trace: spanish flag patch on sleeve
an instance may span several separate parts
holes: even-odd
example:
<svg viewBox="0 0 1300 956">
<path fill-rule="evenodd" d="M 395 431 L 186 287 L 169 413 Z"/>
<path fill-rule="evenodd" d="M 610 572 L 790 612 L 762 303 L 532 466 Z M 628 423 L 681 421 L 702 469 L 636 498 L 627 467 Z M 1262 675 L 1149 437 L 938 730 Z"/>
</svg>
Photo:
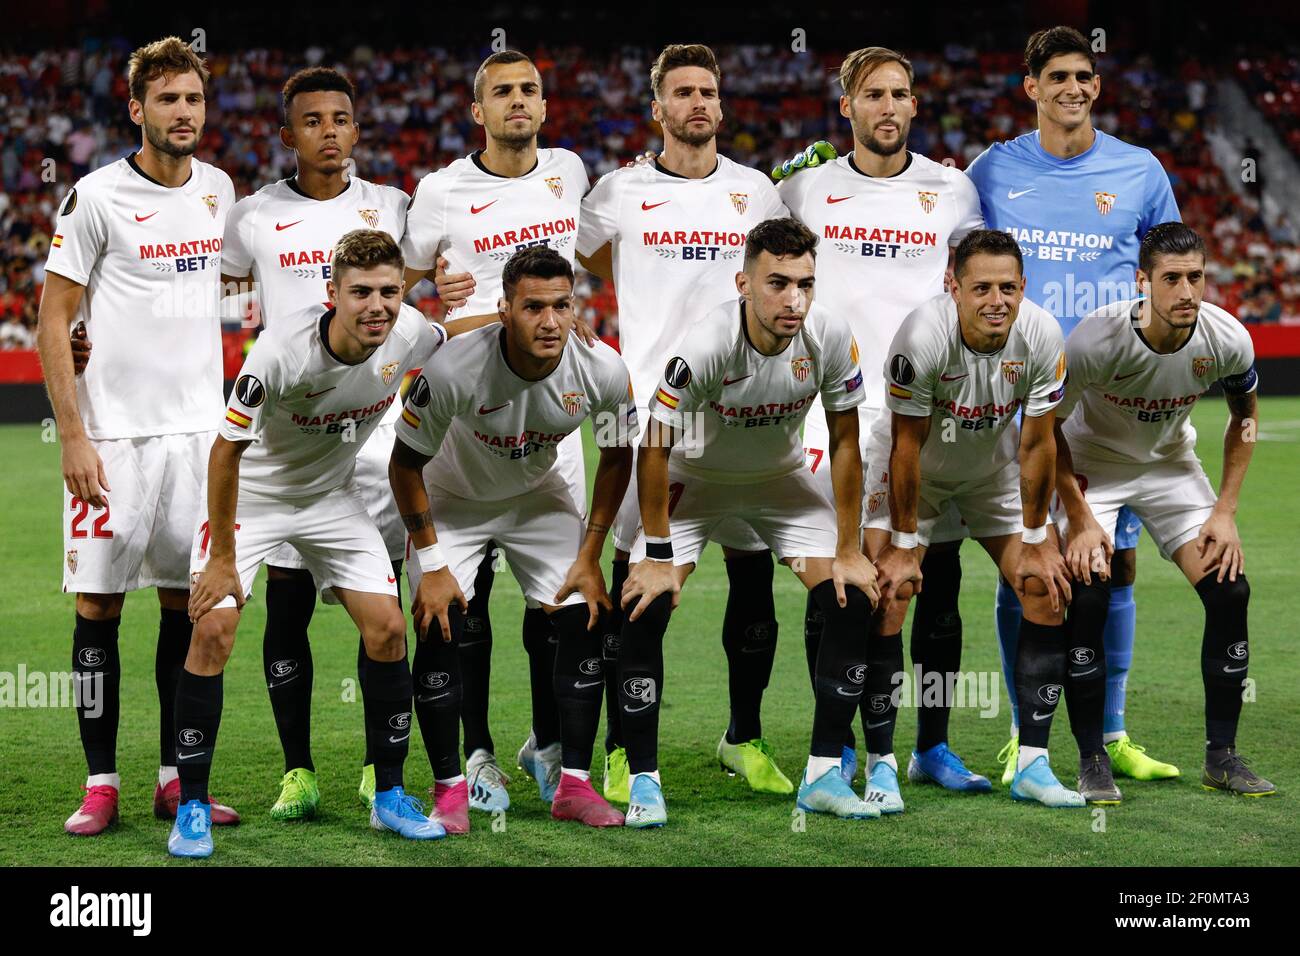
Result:
<svg viewBox="0 0 1300 956">
<path fill-rule="evenodd" d="M 679 403 L 679 399 L 666 391 L 662 387 L 657 390 L 655 399 L 665 406 L 670 409 L 676 409 Z"/>
<path fill-rule="evenodd" d="M 893 397 L 905 400 L 910 400 L 913 396 L 911 391 L 895 384 L 891 383 L 889 386 L 889 394 Z"/>
<path fill-rule="evenodd" d="M 403 408 L 401 419 L 410 427 L 418 429 L 421 424 L 421 419 L 408 408 Z"/>
<path fill-rule="evenodd" d="M 61 247 L 63 243 L 63 238 L 62 234 L 55 234 L 52 239 L 51 242 L 52 247 L 57 248 Z"/>
<path fill-rule="evenodd" d="M 247 429 L 251 423 L 250 417 L 232 408 L 228 408 L 225 420 L 242 429 Z"/>
</svg>

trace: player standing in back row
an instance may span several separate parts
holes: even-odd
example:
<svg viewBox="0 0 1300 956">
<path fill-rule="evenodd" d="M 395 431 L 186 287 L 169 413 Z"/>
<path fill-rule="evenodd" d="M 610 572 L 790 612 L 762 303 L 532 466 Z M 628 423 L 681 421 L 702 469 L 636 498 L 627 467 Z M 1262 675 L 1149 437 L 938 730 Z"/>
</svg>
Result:
<svg viewBox="0 0 1300 956">
<path fill-rule="evenodd" d="M 228 174 L 192 158 L 205 128 L 207 70 L 202 60 L 178 38 L 168 37 L 134 51 L 129 62 L 130 117 L 142 130 L 141 150 L 83 177 L 65 199 L 55 224 L 39 318 L 38 347 L 62 445 L 65 567 L 63 589 L 77 594 L 72 668 L 77 681 L 96 681 L 102 715 L 78 704 L 78 721 L 89 773 L 81 806 L 64 824 L 72 835 L 98 835 L 117 818 L 120 784 L 116 763 L 121 677 L 118 633 L 125 592 L 156 586 L 161 607 L 155 673 L 160 705 L 160 766 L 153 810 L 160 817 L 175 817 L 179 791 L 176 766 L 174 712 L 176 682 L 190 643 L 188 549 L 201 499 L 204 466 L 222 404 L 219 284 L 223 227 L 236 197 Z M 69 332 L 79 320 L 100 344 L 84 375 L 74 381 Z M 213 823 L 238 823 L 235 811 L 212 802 Z"/>
<path fill-rule="evenodd" d="M 840 69 L 840 112 L 849 119 L 854 141 L 853 153 L 784 180 L 778 189 L 785 204 L 822 239 L 817 260 L 817 302 L 848 321 L 859 347 L 868 355 L 884 355 L 905 317 L 923 302 L 943 292 L 952 249 L 972 230 L 983 227 L 977 192 L 963 172 L 905 149 L 911 122 L 917 110 L 911 63 L 901 54 L 878 46 L 850 52 Z M 989 780 L 968 770 L 947 745 L 953 674 L 961 668 L 961 621 L 956 603 L 961 570 L 957 551 L 966 530 L 951 506 L 934 531 L 922 570 L 926 584 L 918 596 L 911 637 L 911 653 L 918 690 L 930 674 L 944 674 L 942 700 L 934 702 L 930 693 L 918 693 L 916 745 L 908 765 L 909 780 L 933 780 L 953 790 L 990 790 Z M 861 713 L 868 755 L 866 800 L 882 804 L 886 793 L 899 794 L 892 738 L 898 710 L 891 704 L 884 713 Z M 870 643 L 864 702 L 890 694 L 904 668 L 901 635 L 875 636 Z M 888 461 L 867 461 L 867 440 L 878 417 L 888 421 L 881 361 L 866 362 L 863 400 L 858 409 L 863 471 L 868 477 L 888 470 Z M 810 470 L 829 499 L 832 493 L 827 452 L 828 431 L 819 400 L 805 421 L 804 443 Z M 806 610 L 805 637 L 810 676 L 814 678 L 822 627 L 821 612 L 810 593 Z M 841 764 L 851 784 L 857 757 L 850 742 Z"/>
<path fill-rule="evenodd" d="M 714 54 L 706 45 L 668 45 L 657 58 L 650 73 L 653 118 L 663 127 L 664 150 L 653 163 L 618 169 L 602 177 L 583 201 L 578 244 L 579 259 L 590 271 L 613 281 L 618 299 L 620 345 L 639 404 L 648 401 L 667 362 L 692 326 L 720 302 L 735 297 L 735 276 L 741 264 L 748 230 L 764 220 L 788 215 L 768 177 L 717 154 L 716 136 L 722 117 L 719 68 Z M 735 521 L 719 524 L 712 538 L 724 547 L 730 589 L 723 624 L 723 641 L 729 668 L 730 722 L 716 749 L 719 760 L 756 790 L 790 794 L 794 786 L 777 767 L 761 731 L 761 701 L 771 673 L 777 637 L 770 552 L 751 528 Z M 615 609 L 605 641 L 606 674 L 613 674 L 621 628 L 619 592 L 628 572 L 628 555 L 640 523 L 634 478 L 614 528 L 615 556 L 611 591 Z M 620 725 L 617 689 L 608 682 L 605 795 L 610 800 L 629 800 L 627 756 Z"/>
<path fill-rule="evenodd" d="M 569 149 L 538 149 L 538 133 L 547 115 L 541 77 L 530 58 L 517 51 L 501 51 L 485 59 L 474 77 L 472 117 L 484 130 L 486 146 L 423 178 L 413 195 L 404 242 L 408 290 L 428 274 L 436 274 L 439 293 L 448 307 L 448 330 L 454 334 L 497 322 L 503 266 L 519 250 L 532 245 L 546 245 L 574 262 L 581 202 L 589 184 L 584 162 Z M 489 812 L 510 807 L 505 777 L 498 764 L 487 717 L 492 636 L 489 599 L 494 578 L 495 548 L 488 549 L 476 577 L 463 634 L 459 642 L 463 694 L 461 714 L 470 806 Z M 532 732 L 519 753 L 519 763 L 537 780 L 541 797 L 549 803 L 559 782 L 561 756 L 559 714 L 552 686 L 556 652 L 555 633 L 544 610 L 529 598 L 523 619 L 523 642 L 529 657 L 532 700 Z M 586 507 L 586 480 L 580 431 L 574 430 L 560 446 L 558 463 L 580 512 Z M 437 719 L 418 694 L 415 707 L 421 723 Z"/>
<path fill-rule="evenodd" d="M 1092 127 L 1090 110 L 1101 90 L 1095 55 L 1086 38 L 1070 27 L 1055 27 L 1033 34 L 1026 45 L 1024 90 L 1037 107 L 1037 130 L 991 146 L 971 163 L 968 173 L 979 190 L 986 224 L 1015 236 L 1025 257 L 1026 296 L 1057 316 L 1066 335 L 1087 313 L 1104 304 L 1137 296 L 1133 284 L 1140 240 L 1154 224 L 1181 219 L 1166 174 L 1150 151 L 1128 144 Z M 1107 669 L 1105 730 L 1106 750 L 1114 772 L 1139 779 L 1159 779 L 1178 776 L 1178 768 L 1151 758 L 1126 735 L 1124 719 L 1125 687 L 1132 656 L 1136 612 L 1132 589 L 1139 523 L 1126 508 L 1119 517 L 1105 647 Z M 1021 614 L 1014 591 L 1003 580 L 998 587 L 996 620 L 1013 717 L 1016 713 L 1014 683 L 1010 678 Z M 1013 724 L 1002 782 L 1009 783 L 1014 772 L 1017 729 Z"/>
<path fill-rule="evenodd" d="M 384 230 L 396 241 L 403 235 L 408 198 L 399 188 L 374 184 L 348 174 L 350 156 L 361 132 L 355 116 L 355 89 L 349 79 L 332 69 L 318 67 L 297 71 L 283 86 L 281 144 L 295 152 L 297 175 L 267 186 L 236 203 L 227 223 L 222 264 L 223 291 L 228 295 L 250 291 L 252 278 L 263 324 L 327 301 L 334 245 L 345 233 L 363 227 Z M 311 698 L 314 670 L 307 629 L 315 606 L 316 588 L 302 556 L 286 543 L 268 561 L 263 659 L 264 673 L 285 759 L 281 791 L 270 815 L 276 820 L 314 817 L 320 800 L 310 745 Z M 393 423 L 400 412 L 396 402 L 357 457 L 357 481 L 372 519 L 383 535 L 397 577 L 405 546 L 405 536 L 387 480 L 387 462 L 394 438 Z M 368 741 L 361 788 L 363 799 L 373 800 L 374 774 Z M 359 646 L 358 667 L 365 667 L 364 645 Z"/>
</svg>

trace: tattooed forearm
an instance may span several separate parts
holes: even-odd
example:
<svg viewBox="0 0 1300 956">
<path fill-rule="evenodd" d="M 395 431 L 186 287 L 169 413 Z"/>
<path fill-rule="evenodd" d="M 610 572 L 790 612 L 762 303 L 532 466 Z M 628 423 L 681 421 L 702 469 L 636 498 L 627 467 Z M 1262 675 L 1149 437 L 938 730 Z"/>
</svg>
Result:
<svg viewBox="0 0 1300 956">
<path fill-rule="evenodd" d="M 402 521 L 408 533 L 413 533 L 423 529 L 433 527 L 433 520 L 431 509 L 426 509 L 423 513 L 413 514 L 401 514 Z"/>
</svg>

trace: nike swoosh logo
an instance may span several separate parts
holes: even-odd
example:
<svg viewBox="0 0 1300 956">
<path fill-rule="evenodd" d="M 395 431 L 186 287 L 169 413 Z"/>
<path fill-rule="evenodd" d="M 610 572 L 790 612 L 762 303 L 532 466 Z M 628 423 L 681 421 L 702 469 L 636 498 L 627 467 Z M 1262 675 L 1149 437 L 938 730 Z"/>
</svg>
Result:
<svg viewBox="0 0 1300 956">
<path fill-rule="evenodd" d="M 508 401 L 507 402 L 492 408 L 487 408 L 481 404 L 478 412 L 479 415 L 486 415 L 501 409 L 512 403 Z"/>
<path fill-rule="evenodd" d="M 388 739 L 389 742 L 394 744 L 399 743 L 408 739 L 410 735 L 409 733 L 401 737 L 394 737 L 390 736 Z"/>
<path fill-rule="evenodd" d="M 1247 669 L 1248 665 L 1237 668 L 1229 668 L 1225 667 L 1224 672 L 1227 673 L 1234 673 L 1244 671 Z"/>
<path fill-rule="evenodd" d="M 415 697 L 416 702 L 423 703 L 431 702 L 448 696 L 449 692 L 445 692 L 441 694 L 420 696 Z"/>
<path fill-rule="evenodd" d="M 190 754 L 176 754 L 179 760 L 189 759 L 205 755 L 207 751 Z"/>
<path fill-rule="evenodd" d="M 649 211 L 672 201 L 663 201 L 649 205 L 644 199 L 641 207 L 643 211 Z"/>
<path fill-rule="evenodd" d="M 302 222 L 304 220 L 299 220 L 286 224 L 281 224 L 277 222 L 275 226 L 276 231 L 282 231 L 289 228 Z"/>
<path fill-rule="evenodd" d="M 827 204 L 833 204 L 845 201 L 854 197 L 853 195 L 845 197 L 838 197 L 838 198 L 828 195 L 826 199 Z"/>
<path fill-rule="evenodd" d="M 393 576 L 388 576 L 387 581 L 387 583 L 392 584 L 396 583 L 396 578 Z"/>
<path fill-rule="evenodd" d="M 945 374 L 941 374 L 940 380 L 946 382 L 956 381 L 968 377 L 970 373 L 963 373 L 965 374 L 954 376 L 948 376 Z"/>
<path fill-rule="evenodd" d="M 270 689 L 282 686 L 297 679 L 301 674 L 296 674 L 281 681 L 269 682 L 267 686 Z"/>
<path fill-rule="evenodd" d="M 470 209 L 471 214 L 475 215 L 480 213 L 496 203 L 500 200 L 494 200 L 484 205 L 476 208 L 472 203 Z"/>
<path fill-rule="evenodd" d="M 1010 200 L 1013 200 L 1031 192 L 1036 191 L 1036 187 L 1031 187 L 1031 188 L 1019 191 L 1009 190 L 1006 197 Z"/>
<path fill-rule="evenodd" d="M 1035 710 L 1032 715 L 1033 719 L 1037 721 L 1045 720 L 1051 718 L 1054 712 L 1049 713 L 1044 715 L 1041 715 Z"/>
<path fill-rule="evenodd" d="M 590 682 L 579 682 L 574 685 L 576 689 L 583 689 L 603 685 L 604 681 L 601 680 Z"/>
<path fill-rule="evenodd" d="M 140 216 L 139 214 L 135 214 L 135 218 L 138 223 L 146 221 L 156 215 L 158 211 L 156 211 L 145 216 Z"/>
<path fill-rule="evenodd" d="M 640 707 L 633 708 L 631 707 L 624 707 L 624 713 L 636 713 L 647 709 L 654 704 L 647 704 Z"/>
<path fill-rule="evenodd" d="M 862 692 L 860 691 L 846 693 L 843 688 L 837 687 L 836 690 L 840 695 L 847 697 L 860 697 Z"/>
<path fill-rule="evenodd" d="M 1075 675 L 1072 675 L 1077 679 L 1086 676 L 1098 670 L 1098 668 L 1094 666 L 1088 670 Z"/>
<path fill-rule="evenodd" d="M 728 386 L 739 382 L 751 377 L 754 373 L 749 374 L 735 379 L 728 379 L 724 377 L 723 386 Z"/>
<path fill-rule="evenodd" d="M 1139 370 L 1122 375 L 1116 375 L 1112 381 L 1122 381 L 1128 378 L 1130 378 L 1138 374 L 1142 371 L 1140 368 Z"/>
<path fill-rule="evenodd" d="M 324 394 L 327 392 L 337 387 L 332 387 L 322 390 L 318 392 L 308 392 L 305 396 L 305 398 L 310 399 Z"/>
<path fill-rule="evenodd" d="M 889 719 L 881 722 L 867 724 L 867 729 L 874 729 L 888 725 L 890 723 Z"/>
<path fill-rule="evenodd" d="M 488 642 L 484 639 L 473 641 L 463 641 L 459 642 L 459 646 L 462 648 L 471 646 L 475 646 L 487 643 Z"/>
<path fill-rule="evenodd" d="M 741 648 L 742 653 L 759 653 L 767 651 L 771 649 L 771 646 L 749 647 L 746 646 Z"/>
</svg>

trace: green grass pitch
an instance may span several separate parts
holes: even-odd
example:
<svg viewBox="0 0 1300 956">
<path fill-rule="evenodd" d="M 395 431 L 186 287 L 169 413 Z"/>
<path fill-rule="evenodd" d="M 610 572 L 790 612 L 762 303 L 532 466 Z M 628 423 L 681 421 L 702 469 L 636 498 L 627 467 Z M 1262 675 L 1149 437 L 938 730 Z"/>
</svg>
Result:
<svg viewBox="0 0 1300 956">
<path fill-rule="evenodd" d="M 755 795 L 718 769 L 713 750 L 727 722 L 726 669 L 719 636 L 727 585 L 719 551 L 711 549 L 688 584 L 666 640 L 666 695 L 662 714 L 661 763 L 670 818 L 665 830 L 596 832 L 552 821 L 531 780 L 514 770 L 514 752 L 529 730 L 527 667 L 519 635 L 523 601 L 507 572 L 498 577 L 491 601 L 495 640 L 491 717 L 499 758 L 512 775 L 510 812 L 493 827 L 491 817 L 475 812 L 470 835 L 421 845 L 371 831 L 356 795 L 362 749 L 361 705 L 347 691 L 355 677 L 356 634 L 342 609 L 318 607 L 311 630 L 315 660 L 314 751 L 323 798 L 321 818 L 306 824 L 278 824 L 269 818 L 283 766 L 261 670 L 262 583 L 247 611 L 226 677 L 225 709 L 212 791 L 244 814 L 240 828 L 216 830 L 212 865 L 540 865 L 943 865 L 1238 865 L 1294 863 L 1300 856 L 1300 824 L 1293 804 L 1300 782 L 1300 655 L 1294 633 L 1300 606 L 1294 567 L 1300 463 L 1300 399 L 1263 400 L 1260 436 L 1239 516 L 1253 595 L 1250 624 L 1256 700 L 1244 706 L 1241 749 L 1281 790 L 1273 799 L 1245 800 L 1202 791 L 1198 781 L 1203 734 L 1199 653 L 1203 612 L 1190 587 L 1143 535 L 1139 559 L 1137 645 L 1128 698 L 1129 730 L 1152 754 L 1182 767 L 1180 780 L 1147 784 L 1121 780 L 1126 802 L 1102 815 L 1013 804 L 1004 787 L 982 796 L 960 796 L 904 782 L 905 815 L 858 823 L 811 816 L 800 826 L 790 798 Z M 154 865 L 172 862 L 164 850 L 168 826 L 150 813 L 157 757 L 157 710 L 153 674 L 157 599 L 143 591 L 128 598 L 121 633 L 123 710 L 119 742 L 123 818 L 113 831 L 93 839 L 67 837 L 61 823 L 76 807 L 85 773 L 74 714 L 69 708 L 0 708 L 0 862 L 10 865 Z M 59 451 L 34 425 L 0 427 L 0 568 L 0 671 L 65 671 L 69 668 L 73 597 L 59 592 L 61 560 Z M 791 573 L 776 569 L 781 637 L 763 721 L 782 768 L 794 779 L 805 760 L 812 711 L 802 643 L 803 590 Z M 964 546 L 964 670 L 1000 674 L 993 625 L 994 571 L 981 549 Z M 997 717 L 981 718 L 977 707 L 955 711 L 950 741 L 971 767 L 996 779 L 994 755 L 1007 736 L 1006 704 L 1000 693 Z M 1217 485 L 1225 407 L 1210 399 L 1196 407 L 1201 455 Z M 1076 754 L 1063 713 L 1056 723 L 1054 765 L 1062 780 L 1073 782 Z M 433 782 L 417 733 L 406 769 L 409 790 L 419 793 Z M 915 713 L 901 711 L 896 742 L 904 764 L 915 727 Z"/>
</svg>

